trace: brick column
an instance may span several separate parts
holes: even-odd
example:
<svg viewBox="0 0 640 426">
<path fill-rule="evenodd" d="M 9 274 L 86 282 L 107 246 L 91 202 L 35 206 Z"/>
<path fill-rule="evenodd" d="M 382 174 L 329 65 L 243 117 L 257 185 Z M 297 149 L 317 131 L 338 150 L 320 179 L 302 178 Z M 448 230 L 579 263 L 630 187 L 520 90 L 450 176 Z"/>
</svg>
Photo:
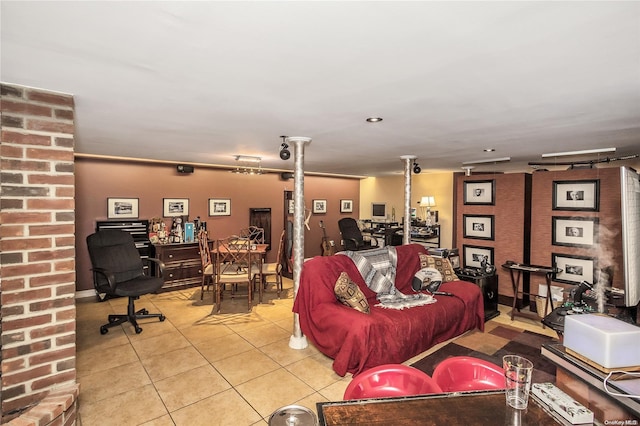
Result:
<svg viewBox="0 0 640 426">
<path fill-rule="evenodd" d="M 3 423 L 21 415 L 41 418 L 36 424 L 73 424 L 75 420 L 76 381 L 75 276 L 74 127 L 74 101 L 72 96 L 43 90 L 1 83 L 2 128 L 0 150 L 1 171 L 0 178 L 0 327 L 2 348 L 0 397 Z M 47 402 L 33 409 L 46 398 Z"/>
</svg>

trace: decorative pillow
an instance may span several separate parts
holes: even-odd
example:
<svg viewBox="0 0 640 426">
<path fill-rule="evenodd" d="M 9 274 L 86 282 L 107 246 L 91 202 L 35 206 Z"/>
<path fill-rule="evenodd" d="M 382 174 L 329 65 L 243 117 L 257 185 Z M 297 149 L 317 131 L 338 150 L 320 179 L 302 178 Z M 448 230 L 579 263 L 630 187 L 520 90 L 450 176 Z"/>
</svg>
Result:
<svg viewBox="0 0 640 426">
<path fill-rule="evenodd" d="M 357 285 L 350 278 L 346 272 L 342 272 L 337 280 L 334 288 L 334 292 L 338 300 L 343 304 L 369 315 L 370 309 L 367 299 Z"/>
<path fill-rule="evenodd" d="M 424 268 L 428 267 L 437 269 L 442 275 L 442 282 L 448 282 L 458 280 L 458 278 L 453 269 L 450 262 L 447 258 L 432 256 L 421 253 L 419 253 L 420 263 L 420 267 Z"/>
<path fill-rule="evenodd" d="M 412 286 L 413 290 L 417 292 L 422 290 L 426 290 L 430 293 L 437 291 L 442 283 L 442 275 L 437 269 L 428 267 L 418 270 L 413 278 L 412 282 Z"/>
</svg>

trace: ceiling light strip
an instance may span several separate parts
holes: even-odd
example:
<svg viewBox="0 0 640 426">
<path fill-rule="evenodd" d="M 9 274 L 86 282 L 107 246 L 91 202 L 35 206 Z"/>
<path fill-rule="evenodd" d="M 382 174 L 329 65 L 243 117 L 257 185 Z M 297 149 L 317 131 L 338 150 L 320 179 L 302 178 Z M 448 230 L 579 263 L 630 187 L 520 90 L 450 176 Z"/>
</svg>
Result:
<svg viewBox="0 0 640 426">
<path fill-rule="evenodd" d="M 503 162 L 510 161 L 512 157 L 501 157 L 499 158 L 487 159 L 468 161 L 466 161 L 461 164 L 465 165 L 471 164 L 492 163 Z"/>
<path fill-rule="evenodd" d="M 615 146 L 610 148 L 591 149 L 585 150 L 581 150 L 564 152 L 550 153 L 546 153 L 542 154 L 542 158 L 565 156 L 579 155 L 592 154 L 600 153 L 615 152 L 616 150 Z"/>
</svg>

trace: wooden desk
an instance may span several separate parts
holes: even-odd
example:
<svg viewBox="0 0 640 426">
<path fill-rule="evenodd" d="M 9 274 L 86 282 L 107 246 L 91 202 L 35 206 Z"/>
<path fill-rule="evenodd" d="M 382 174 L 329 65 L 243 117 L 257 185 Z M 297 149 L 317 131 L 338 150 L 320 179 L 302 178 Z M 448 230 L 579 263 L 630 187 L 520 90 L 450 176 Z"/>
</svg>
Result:
<svg viewBox="0 0 640 426">
<path fill-rule="evenodd" d="M 415 396 L 400 398 L 387 398 L 334 402 L 317 403 L 318 418 L 320 426 L 359 425 L 392 425 L 397 426 L 432 425 L 436 426 L 447 425 L 477 425 L 481 426 L 501 424 L 516 425 L 532 425 L 541 426 L 562 424 L 560 418 L 556 421 L 555 415 L 541 408 L 531 394 L 527 410 L 515 410 L 506 405 L 504 391 L 477 391 L 479 392 L 455 393 Z"/>
<path fill-rule="evenodd" d="M 528 288 L 520 290 L 521 273 L 538 273 L 545 274 L 546 281 L 547 293 L 544 313 L 540 316 L 544 317 L 552 310 L 551 293 L 551 280 L 553 274 L 563 271 L 557 268 L 551 267 L 513 263 L 506 263 L 501 266 L 509 270 L 512 284 L 513 296 L 513 300 L 511 314 L 511 321 L 516 315 L 530 318 L 539 319 L 536 314 L 521 312 L 521 308 L 518 303 L 518 294 L 523 294 L 523 305 L 526 298 L 528 302 L 528 296 L 541 296 L 538 294 L 531 293 Z"/>
</svg>

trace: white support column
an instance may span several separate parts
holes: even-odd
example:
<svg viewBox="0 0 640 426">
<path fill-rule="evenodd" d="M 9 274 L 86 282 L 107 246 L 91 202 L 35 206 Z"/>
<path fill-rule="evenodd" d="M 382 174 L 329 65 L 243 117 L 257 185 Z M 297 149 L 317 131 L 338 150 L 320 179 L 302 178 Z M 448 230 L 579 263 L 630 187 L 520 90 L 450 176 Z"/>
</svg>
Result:
<svg viewBox="0 0 640 426">
<path fill-rule="evenodd" d="M 412 163 L 417 157 L 414 155 L 404 155 L 400 157 L 404 162 L 404 176 L 405 180 L 404 185 L 404 209 L 403 232 L 403 245 L 410 244 L 411 240 L 411 183 Z"/>
<path fill-rule="evenodd" d="M 294 212 L 293 235 L 293 269 L 294 301 L 297 296 L 300 280 L 300 276 L 304 260 L 304 227 L 305 213 L 304 190 L 304 147 L 311 142 L 311 138 L 305 137 L 287 137 L 286 142 L 292 146 L 294 150 Z M 295 349 L 303 349 L 307 347 L 308 343 L 306 337 L 302 333 L 299 322 L 299 315 L 294 313 L 293 322 L 293 332 L 289 342 L 289 347 Z"/>
</svg>

